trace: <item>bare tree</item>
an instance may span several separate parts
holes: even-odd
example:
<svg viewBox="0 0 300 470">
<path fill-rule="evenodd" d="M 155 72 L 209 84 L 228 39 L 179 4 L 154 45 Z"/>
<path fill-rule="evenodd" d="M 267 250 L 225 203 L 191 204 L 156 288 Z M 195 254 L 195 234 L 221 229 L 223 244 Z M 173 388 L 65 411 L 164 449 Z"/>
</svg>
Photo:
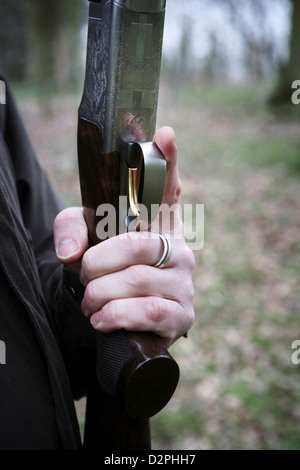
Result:
<svg viewBox="0 0 300 470">
<path fill-rule="evenodd" d="M 282 65 L 279 74 L 277 84 L 270 100 L 274 104 L 280 104 L 286 102 L 290 102 L 292 93 L 291 88 L 292 82 L 297 79 L 300 80 L 300 4 L 299 0 L 290 0 L 291 6 L 291 19 L 290 23 L 291 25 L 289 51 L 289 57 L 286 63 Z"/>
<path fill-rule="evenodd" d="M 66 89 L 76 81 L 77 64 L 80 56 L 79 45 L 79 36 L 81 25 L 86 16 L 87 1 L 79 0 L 50 0 L 46 2 L 39 0 L 1 0 L 0 5 L 0 69 L 7 75 L 10 80 L 21 81 L 32 77 L 43 90 L 47 88 L 54 90 Z"/>
<path fill-rule="evenodd" d="M 31 65 L 32 63 L 32 74 L 44 89 L 50 86 L 54 90 L 64 90 L 73 85 L 76 78 L 76 65 L 79 55 L 79 33 L 83 15 L 81 15 L 83 3 L 81 0 L 52 0 L 49 2 L 44 2 L 40 0 L 30 0 L 29 24 L 31 32 L 30 37 L 30 47 L 32 54 Z"/>
<path fill-rule="evenodd" d="M 267 26 L 268 8 L 270 8 L 271 3 L 264 0 L 213 0 L 218 4 L 227 10 L 229 16 L 229 20 L 239 33 L 243 45 L 244 55 L 243 61 L 245 70 L 250 79 L 260 79 L 266 77 L 276 71 L 277 63 L 278 59 L 276 53 L 276 42 L 274 39 L 273 33 Z"/>
<path fill-rule="evenodd" d="M 29 51 L 28 37 L 25 18 L 25 8 L 21 1 L 2 0 L 0 3 L 0 69 L 11 81 L 18 81 L 22 80 L 26 77 Z"/>
</svg>

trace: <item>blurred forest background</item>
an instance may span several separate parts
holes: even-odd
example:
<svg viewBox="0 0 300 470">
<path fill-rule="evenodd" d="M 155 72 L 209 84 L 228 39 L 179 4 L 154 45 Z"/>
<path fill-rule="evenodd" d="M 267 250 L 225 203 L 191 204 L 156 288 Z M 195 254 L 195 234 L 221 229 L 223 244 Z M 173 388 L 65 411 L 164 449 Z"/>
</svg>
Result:
<svg viewBox="0 0 300 470">
<path fill-rule="evenodd" d="M 196 264 L 194 274 L 196 322 L 187 339 L 180 340 L 170 350 L 181 367 L 181 380 L 174 397 L 163 411 L 152 419 L 153 449 L 300 449 L 300 365 L 292 363 L 292 342 L 300 338 L 300 240 L 300 105 L 292 104 L 292 83 L 300 78 L 300 1 L 293 0 L 167 0 L 164 52 L 158 118 L 158 125 L 171 125 L 176 130 L 183 186 L 182 203 L 205 204 L 205 239 L 203 248 L 195 252 Z M 77 169 L 76 142 L 77 110 L 83 85 L 88 1 L 82 0 L 2 0 L 0 4 L 0 68 L 10 80 L 31 138 L 55 185 L 68 205 L 80 203 Z M 77 404 L 80 421 L 84 421 L 83 402 Z"/>
</svg>

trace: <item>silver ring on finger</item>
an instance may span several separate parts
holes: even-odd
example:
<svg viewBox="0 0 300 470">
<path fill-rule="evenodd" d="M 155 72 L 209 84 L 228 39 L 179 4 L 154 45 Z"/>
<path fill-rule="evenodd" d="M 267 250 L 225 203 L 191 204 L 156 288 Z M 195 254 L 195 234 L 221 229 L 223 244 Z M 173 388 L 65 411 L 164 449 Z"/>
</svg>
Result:
<svg viewBox="0 0 300 470">
<path fill-rule="evenodd" d="M 158 233 L 159 236 L 163 243 L 164 249 L 163 254 L 159 261 L 153 266 L 155 267 L 159 267 L 161 268 L 165 266 L 170 261 L 172 253 L 172 245 L 170 239 L 167 238 L 167 237 L 160 233 Z"/>
</svg>

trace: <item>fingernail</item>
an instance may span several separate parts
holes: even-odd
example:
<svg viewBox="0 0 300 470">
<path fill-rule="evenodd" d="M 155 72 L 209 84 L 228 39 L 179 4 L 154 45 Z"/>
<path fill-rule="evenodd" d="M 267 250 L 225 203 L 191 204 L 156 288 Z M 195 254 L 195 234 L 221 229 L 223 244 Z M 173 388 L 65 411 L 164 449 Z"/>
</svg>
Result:
<svg viewBox="0 0 300 470">
<path fill-rule="evenodd" d="M 96 329 L 99 324 L 100 324 L 102 317 L 102 311 L 100 311 L 91 316 L 90 321 L 93 327 Z"/>
<path fill-rule="evenodd" d="M 57 252 L 57 256 L 61 259 L 66 259 L 71 257 L 79 252 L 79 246 L 75 239 L 68 238 L 70 239 L 65 239 L 61 241 L 58 245 L 56 252 Z"/>
</svg>

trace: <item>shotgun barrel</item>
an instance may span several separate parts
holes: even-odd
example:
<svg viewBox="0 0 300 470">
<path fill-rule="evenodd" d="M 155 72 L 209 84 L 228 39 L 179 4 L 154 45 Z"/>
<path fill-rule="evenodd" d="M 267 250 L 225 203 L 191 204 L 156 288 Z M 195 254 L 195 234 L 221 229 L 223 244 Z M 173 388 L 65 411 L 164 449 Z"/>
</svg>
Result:
<svg viewBox="0 0 300 470">
<path fill-rule="evenodd" d="M 151 141 L 155 131 L 165 10 L 165 0 L 101 0 L 90 1 L 85 82 L 78 118 L 78 161 L 83 210 L 88 228 L 90 244 L 95 245 L 109 237 L 129 231 L 134 221 L 140 222 L 139 203 L 146 206 L 147 217 L 143 222 L 147 230 L 158 213 L 150 209 L 159 207 L 163 196 L 166 167 L 164 156 Z M 160 411 L 172 397 L 179 379 L 179 367 L 167 351 L 160 336 L 150 333 L 126 332 L 122 330 L 106 334 L 97 331 L 97 379 L 88 397 L 86 425 L 86 447 L 93 447 L 100 432 L 102 445 L 107 448 L 118 449 L 144 449 L 152 447 L 149 432 L 149 418 Z M 109 208 L 113 208 L 112 217 L 108 217 Z M 111 422 L 115 423 L 108 432 Z M 120 201 L 125 201 L 125 208 Z"/>
</svg>

